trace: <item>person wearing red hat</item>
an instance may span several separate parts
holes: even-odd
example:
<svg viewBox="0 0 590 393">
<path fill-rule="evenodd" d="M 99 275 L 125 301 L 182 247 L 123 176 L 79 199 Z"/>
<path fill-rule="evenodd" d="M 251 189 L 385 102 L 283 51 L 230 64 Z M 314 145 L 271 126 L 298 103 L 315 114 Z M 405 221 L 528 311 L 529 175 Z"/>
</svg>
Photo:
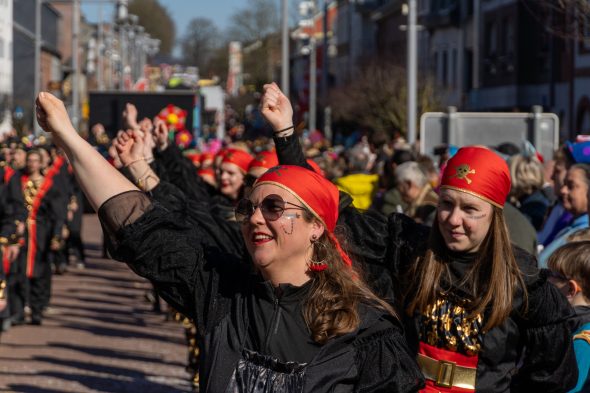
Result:
<svg viewBox="0 0 590 393">
<path fill-rule="evenodd" d="M 165 300 L 195 321 L 202 341 L 201 390 L 210 392 L 245 391 L 288 392 L 415 392 L 424 384 L 414 359 L 408 354 L 401 326 L 390 306 L 372 293 L 335 236 L 339 200 L 337 188 L 323 177 L 309 170 L 293 166 L 280 166 L 267 171 L 255 184 L 251 195 L 237 204 L 235 212 L 250 258 L 243 259 L 202 243 L 207 234 L 178 214 L 158 205 L 109 165 L 74 129 L 62 102 L 48 93 L 41 93 L 37 101 L 37 118 L 39 123 L 67 153 L 89 201 L 98 212 L 114 257 L 124 261 L 136 272 L 154 283 Z M 146 190 L 159 181 L 150 173 Z"/>
<path fill-rule="evenodd" d="M 510 172 L 504 160 L 492 151 L 482 147 L 463 147 L 451 158 L 443 174 L 436 217 L 426 245 L 406 237 L 405 257 L 419 255 L 415 263 L 409 263 L 402 257 L 394 258 L 400 283 L 407 283 L 400 292 L 401 305 L 412 328 L 408 333 L 427 383 L 425 392 L 439 392 L 443 386 L 446 392 L 487 391 L 491 392 L 526 391 L 562 392 L 575 382 L 575 364 L 567 321 L 573 313 L 567 302 L 547 280 L 547 276 L 536 268 L 536 259 L 523 250 L 511 245 L 502 210 L 511 187 Z M 402 232 L 415 233 L 415 224 L 407 222 Z"/>
<path fill-rule="evenodd" d="M 262 151 L 256 155 L 254 159 L 250 162 L 247 173 L 244 180 L 245 190 L 244 195 L 248 195 L 251 191 L 253 185 L 256 180 L 269 169 L 279 165 L 278 158 L 274 151 Z"/>
<path fill-rule="evenodd" d="M 219 189 L 220 193 L 224 195 L 233 201 L 238 200 L 242 195 L 244 183 L 244 177 L 248 170 L 249 165 L 252 160 L 252 156 L 245 151 L 233 148 L 225 151 L 220 166 L 220 176 Z"/>
</svg>

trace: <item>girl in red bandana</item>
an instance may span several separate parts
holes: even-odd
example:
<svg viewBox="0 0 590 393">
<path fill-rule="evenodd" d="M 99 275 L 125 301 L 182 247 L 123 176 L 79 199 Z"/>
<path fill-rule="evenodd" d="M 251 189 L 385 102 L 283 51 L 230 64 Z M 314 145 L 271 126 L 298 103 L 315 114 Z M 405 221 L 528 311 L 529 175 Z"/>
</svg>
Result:
<svg viewBox="0 0 590 393">
<path fill-rule="evenodd" d="M 567 302 L 547 280 L 547 275 L 537 269 L 535 258 L 510 243 L 502 210 L 511 185 L 508 166 L 497 154 L 483 147 L 463 147 L 450 159 L 443 175 L 436 218 L 426 244 L 414 241 L 407 241 L 408 254 L 393 261 L 398 269 L 401 282 L 411 277 L 400 297 L 404 299 L 402 306 L 413 328 L 408 331 L 417 352 L 417 358 L 426 379 L 426 392 L 499 392 L 522 391 L 564 392 L 576 381 L 576 369 L 567 321 L 573 313 Z M 410 232 L 412 224 L 400 224 Z"/>
<path fill-rule="evenodd" d="M 235 211 L 249 255 L 245 260 L 204 244 L 206 234 L 194 225 L 187 225 L 185 218 L 159 206 L 111 167 L 73 129 L 62 102 L 47 93 L 41 93 L 37 102 L 39 123 L 66 152 L 90 202 L 97 210 L 111 243 L 113 255 L 129 264 L 134 271 L 155 283 L 164 299 L 194 320 L 201 335 L 201 390 L 212 392 L 415 392 L 422 386 L 423 382 L 414 359 L 408 354 L 400 324 L 389 306 L 374 295 L 361 278 L 334 233 L 338 215 L 338 189 L 322 176 L 306 169 L 290 166 L 275 167 L 264 174 L 255 184 L 251 195 L 237 204 Z M 160 180 L 146 167 L 133 170 L 146 170 L 142 188 L 149 192 Z"/>
</svg>

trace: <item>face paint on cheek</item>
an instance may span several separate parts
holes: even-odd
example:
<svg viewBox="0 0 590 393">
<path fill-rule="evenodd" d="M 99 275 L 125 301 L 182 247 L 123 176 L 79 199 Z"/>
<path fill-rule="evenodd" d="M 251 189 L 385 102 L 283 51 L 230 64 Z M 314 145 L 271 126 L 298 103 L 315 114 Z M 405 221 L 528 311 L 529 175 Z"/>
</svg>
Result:
<svg viewBox="0 0 590 393">
<path fill-rule="evenodd" d="M 289 220 L 290 223 L 290 229 L 288 232 L 287 228 L 289 225 L 289 224 L 281 224 L 281 228 L 282 228 L 285 234 L 289 235 L 293 234 L 294 228 L 294 221 L 291 217 Z"/>
<path fill-rule="evenodd" d="M 476 215 L 468 216 L 469 220 L 470 219 L 478 220 L 486 217 L 488 215 L 486 214 L 482 214 L 480 215 Z"/>
</svg>

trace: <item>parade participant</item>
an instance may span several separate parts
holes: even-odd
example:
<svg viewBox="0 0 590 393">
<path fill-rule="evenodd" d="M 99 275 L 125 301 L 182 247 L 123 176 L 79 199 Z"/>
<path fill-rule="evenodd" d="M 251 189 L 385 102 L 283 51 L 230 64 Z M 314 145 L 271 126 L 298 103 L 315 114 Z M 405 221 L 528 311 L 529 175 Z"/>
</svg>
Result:
<svg viewBox="0 0 590 393">
<path fill-rule="evenodd" d="M 48 258 L 49 250 L 58 250 L 62 240 L 62 230 L 66 216 L 67 198 L 54 183 L 55 172 L 50 171 L 44 175 L 41 171 L 41 156 L 37 150 L 27 151 L 26 162 L 26 172 L 13 175 L 7 189 L 7 198 L 20 208 L 12 213 L 11 220 L 17 220 L 25 223 L 24 244 L 18 259 L 11 270 L 11 275 L 15 281 L 9 294 L 9 299 L 12 317 L 16 323 L 21 323 L 24 319 L 24 308 L 26 296 L 26 280 L 29 284 L 29 301 L 31 309 L 31 324 L 41 325 L 43 308 L 48 305 L 50 296 L 51 276 L 51 268 Z"/>
<path fill-rule="evenodd" d="M 426 392 L 439 392 L 442 385 L 452 391 L 480 391 L 493 392 L 526 391 L 561 392 L 574 385 L 576 377 L 573 353 L 567 323 L 572 311 L 564 297 L 548 282 L 545 274 L 536 269 L 534 258 L 520 249 L 511 246 L 502 211 L 510 186 L 510 175 L 506 163 L 492 151 L 479 147 L 464 147 L 450 159 L 443 175 L 436 217 L 426 247 L 415 239 L 414 223 L 406 222 L 390 240 L 398 253 L 391 261 L 401 283 L 408 283 L 402 292 L 401 304 L 408 318 L 408 338 L 418 352 L 418 361 L 427 380 Z M 406 250 L 399 250 L 400 244 L 404 244 Z"/>
<path fill-rule="evenodd" d="M 250 163 L 246 175 L 244 179 L 245 188 L 245 195 L 249 194 L 254 183 L 261 175 L 271 168 L 279 165 L 278 158 L 275 151 L 263 151 L 258 153 L 254 159 Z"/>
<path fill-rule="evenodd" d="M 590 369 L 590 241 L 574 241 L 561 247 L 554 252 L 549 259 L 548 266 L 552 273 L 549 279 L 567 298 L 570 303 L 574 308 L 576 315 L 572 320 L 574 336 L 574 348 L 578 365 L 578 381 L 574 389 L 570 390 L 571 393 L 578 392 L 587 392 L 590 387 L 590 381 L 588 377 Z"/>
<path fill-rule="evenodd" d="M 37 103 L 37 118 L 43 129 L 52 133 L 56 142 L 63 147 L 91 204 L 97 209 L 116 256 L 128 263 L 135 272 L 154 281 L 167 301 L 194 319 L 201 335 L 203 358 L 201 373 L 201 390 L 215 392 L 232 391 L 309 392 L 347 391 L 396 392 L 416 391 L 423 384 L 413 359 L 407 354 L 400 326 L 388 306 L 370 291 L 356 271 L 334 234 L 338 213 L 338 191 L 330 182 L 313 172 L 294 166 L 276 167 L 258 180 L 251 195 L 237 204 L 236 213 L 251 261 L 201 247 L 199 229 L 186 224 L 180 215 L 173 214 L 154 203 L 101 158 L 75 131 L 62 102 L 47 93 L 40 93 Z M 149 172 L 144 180 L 147 185 L 158 181 L 154 174 Z"/>
<path fill-rule="evenodd" d="M 368 210 L 362 213 L 352 206 L 353 198 L 344 191 L 339 191 L 339 216 L 338 220 L 339 228 L 348 234 L 347 248 L 354 260 L 361 264 L 368 277 L 367 281 L 371 283 L 372 288 L 382 298 L 393 301 L 391 274 L 389 270 L 383 268 L 383 262 L 387 255 L 387 239 L 388 223 L 386 217 L 378 212 L 372 210 Z M 293 109 L 288 99 L 274 82 L 264 86 L 264 94 L 261 101 L 261 112 L 274 130 L 273 139 L 280 164 L 297 165 L 314 171 L 314 168 L 305 157 L 293 124 Z"/>
<path fill-rule="evenodd" d="M 548 259 L 555 250 L 566 243 L 568 236 L 579 230 L 589 226 L 588 205 L 588 192 L 590 189 L 590 165 L 586 164 L 574 164 L 568 169 L 564 183 L 560 191 L 561 200 L 565 209 L 571 214 L 573 218 L 570 224 L 562 229 L 555 235 L 554 240 L 543 249 L 539 256 L 539 262 L 541 267 L 546 267 Z"/>
</svg>

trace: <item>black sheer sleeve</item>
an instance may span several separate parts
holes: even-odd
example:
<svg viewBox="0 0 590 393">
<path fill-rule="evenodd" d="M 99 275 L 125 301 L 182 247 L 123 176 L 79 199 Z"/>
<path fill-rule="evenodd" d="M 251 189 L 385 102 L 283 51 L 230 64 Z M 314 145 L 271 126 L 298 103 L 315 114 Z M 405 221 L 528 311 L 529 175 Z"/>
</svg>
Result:
<svg viewBox="0 0 590 393">
<path fill-rule="evenodd" d="M 239 224 L 234 220 L 229 222 L 224 216 L 225 209 L 205 202 L 187 199 L 183 192 L 175 186 L 166 182 L 160 182 L 158 186 L 152 190 L 152 197 L 163 206 L 170 211 L 184 215 L 186 219 L 200 229 L 202 236 L 201 240 L 202 244 L 209 246 L 214 247 L 227 253 L 242 257 L 246 255 L 245 248 L 241 234 Z"/>
<path fill-rule="evenodd" d="M 283 165 L 295 165 L 307 168 L 307 169 L 312 170 L 314 169 L 306 162 L 306 159 L 299 141 L 299 137 L 294 133 L 286 137 L 280 137 L 274 136 L 273 138 L 275 145 L 279 163 Z"/>
<path fill-rule="evenodd" d="M 211 188 L 198 176 L 196 168 L 192 163 L 183 156 L 176 146 L 170 145 L 166 150 L 159 152 L 155 155 L 156 160 L 161 167 L 158 171 L 164 171 L 166 175 L 166 180 L 178 187 L 188 198 L 201 201 L 209 201 L 211 194 Z"/>
<path fill-rule="evenodd" d="M 213 248 L 206 250 L 201 243 L 200 231 L 184 219 L 182 215 L 173 213 L 161 206 L 156 202 L 152 203 L 146 195 L 136 190 L 115 196 L 104 203 L 99 210 L 99 217 L 109 240 L 109 250 L 115 259 L 126 262 L 135 273 L 150 280 L 155 286 L 162 298 L 178 310 L 193 319 L 203 334 L 211 329 L 230 311 L 232 298 L 247 281 L 243 266 L 238 259 Z"/>
<path fill-rule="evenodd" d="M 359 377 L 355 392 L 381 392 L 385 393 L 410 392 L 418 392 L 424 385 L 424 380 L 414 357 L 410 355 L 404 338 L 402 329 L 398 326 L 392 327 L 390 322 L 381 321 L 382 326 L 389 326 L 388 328 L 357 340 L 354 344 L 356 352 L 355 362 L 359 373 Z"/>
<path fill-rule="evenodd" d="M 547 271 L 541 271 L 534 283 L 530 275 L 524 279 L 528 282 L 528 305 L 526 315 L 519 323 L 524 341 L 525 352 L 522 366 L 513 380 L 513 391 L 522 392 L 540 391 L 547 392 L 565 392 L 576 385 L 577 379 L 577 366 L 572 341 L 572 334 L 569 328 L 569 319 L 574 315 L 574 311 L 566 299 L 555 286 L 547 281 Z"/>
</svg>

